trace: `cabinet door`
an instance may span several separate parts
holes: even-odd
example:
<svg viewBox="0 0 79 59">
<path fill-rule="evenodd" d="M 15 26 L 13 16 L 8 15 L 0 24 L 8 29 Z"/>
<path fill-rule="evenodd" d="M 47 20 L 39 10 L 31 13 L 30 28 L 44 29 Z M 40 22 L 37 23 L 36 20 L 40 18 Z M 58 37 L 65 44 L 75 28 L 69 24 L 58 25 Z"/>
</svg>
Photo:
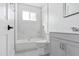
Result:
<svg viewBox="0 0 79 59">
<path fill-rule="evenodd" d="M 50 42 L 51 42 L 50 47 L 51 47 L 50 52 L 51 54 L 49 55 L 54 56 L 64 56 L 65 55 L 65 51 L 62 47 L 63 43 L 59 40 L 56 38 L 52 38 Z"/>
<path fill-rule="evenodd" d="M 61 47 L 64 51 L 66 56 L 79 56 L 79 44 L 75 42 L 62 40 L 61 43 L 62 41 L 61 46 Z"/>
<path fill-rule="evenodd" d="M 79 46 L 72 45 L 68 45 L 67 43 L 66 48 L 66 55 L 69 56 L 79 56 Z"/>
</svg>

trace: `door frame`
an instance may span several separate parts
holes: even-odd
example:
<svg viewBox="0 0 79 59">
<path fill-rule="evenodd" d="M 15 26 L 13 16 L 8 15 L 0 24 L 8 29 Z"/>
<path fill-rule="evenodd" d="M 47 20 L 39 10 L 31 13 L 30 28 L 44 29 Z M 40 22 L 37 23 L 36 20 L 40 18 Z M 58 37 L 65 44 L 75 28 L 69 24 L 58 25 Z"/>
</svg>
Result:
<svg viewBox="0 0 79 59">
<path fill-rule="evenodd" d="M 14 16 L 13 17 L 14 19 L 13 20 L 14 20 L 14 23 L 13 23 L 13 29 L 14 31 L 13 31 L 14 32 L 13 35 L 14 35 L 13 43 L 12 43 L 13 47 L 9 46 L 9 43 L 12 42 L 11 40 L 9 40 L 9 38 L 8 38 L 7 44 L 8 46 L 7 47 L 8 49 L 7 49 L 7 56 L 14 56 L 15 55 L 15 3 L 6 3 L 6 16 L 7 16 L 7 20 L 8 20 L 8 22 L 7 22 L 7 26 L 11 24 L 9 24 L 9 18 L 8 18 L 8 15 L 9 13 L 8 13 L 9 11 L 8 10 L 9 8 L 11 8 L 11 7 L 14 8 L 12 9 L 13 10 L 13 14 Z M 10 53 L 9 49 L 13 49 L 13 50 L 11 50 L 12 52 Z M 11 5 L 13 5 L 13 7 Z M 7 32 L 9 34 L 9 33 Z M 7 30 L 8 31 L 8 30 Z M 9 37 L 9 36 L 8 36 Z"/>
</svg>

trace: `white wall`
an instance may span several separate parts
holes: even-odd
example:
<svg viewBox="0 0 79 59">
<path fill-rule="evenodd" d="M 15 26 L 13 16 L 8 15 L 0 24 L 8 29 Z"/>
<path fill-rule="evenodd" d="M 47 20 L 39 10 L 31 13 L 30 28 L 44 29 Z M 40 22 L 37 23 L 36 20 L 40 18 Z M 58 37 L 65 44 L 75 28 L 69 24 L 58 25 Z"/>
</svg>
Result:
<svg viewBox="0 0 79 59">
<path fill-rule="evenodd" d="M 49 4 L 49 23 L 48 21 L 49 25 L 48 23 L 49 27 L 49 32 L 60 32 L 73 33 L 71 27 L 76 26 L 74 27 L 78 27 L 79 23 L 79 14 L 75 15 L 65 18 L 63 16 L 63 3 L 51 3 L 53 4 Z"/>
<path fill-rule="evenodd" d="M 44 27 L 44 30 L 47 34 L 48 29 L 47 31 L 47 24 L 48 17 L 48 13 L 47 9 L 48 11 L 47 7 L 48 7 L 46 3 L 42 8 L 42 23 Z"/>
</svg>

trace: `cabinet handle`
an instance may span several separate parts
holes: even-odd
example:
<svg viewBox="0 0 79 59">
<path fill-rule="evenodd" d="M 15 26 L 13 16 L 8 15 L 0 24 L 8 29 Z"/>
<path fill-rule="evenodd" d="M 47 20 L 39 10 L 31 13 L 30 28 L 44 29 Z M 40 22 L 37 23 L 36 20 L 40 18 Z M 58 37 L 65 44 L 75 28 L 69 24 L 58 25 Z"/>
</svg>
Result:
<svg viewBox="0 0 79 59">
<path fill-rule="evenodd" d="M 60 47 L 62 50 L 62 43 L 60 43 Z"/>
<path fill-rule="evenodd" d="M 60 43 L 60 47 L 63 51 L 65 48 L 65 44 L 64 43 Z"/>
</svg>

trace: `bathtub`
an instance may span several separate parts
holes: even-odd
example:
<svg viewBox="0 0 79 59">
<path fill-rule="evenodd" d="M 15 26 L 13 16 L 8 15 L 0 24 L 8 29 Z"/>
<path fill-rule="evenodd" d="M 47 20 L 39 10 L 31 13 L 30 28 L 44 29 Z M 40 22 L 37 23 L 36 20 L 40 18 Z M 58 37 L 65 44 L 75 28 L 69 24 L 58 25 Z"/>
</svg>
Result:
<svg viewBox="0 0 79 59">
<path fill-rule="evenodd" d="M 28 39 L 30 40 L 26 39 L 16 41 L 16 54 L 14 55 L 21 56 L 37 56 L 46 54 L 49 53 L 45 51 L 45 49 L 49 43 L 46 39 L 40 38 L 33 38 L 35 39 L 31 38 L 33 39 Z M 42 39 L 43 39 L 43 40 L 42 41 Z"/>
<path fill-rule="evenodd" d="M 46 43 L 50 41 L 46 38 L 28 38 L 24 39 L 24 38 L 20 40 L 16 40 L 16 44 L 27 43 Z"/>
</svg>

